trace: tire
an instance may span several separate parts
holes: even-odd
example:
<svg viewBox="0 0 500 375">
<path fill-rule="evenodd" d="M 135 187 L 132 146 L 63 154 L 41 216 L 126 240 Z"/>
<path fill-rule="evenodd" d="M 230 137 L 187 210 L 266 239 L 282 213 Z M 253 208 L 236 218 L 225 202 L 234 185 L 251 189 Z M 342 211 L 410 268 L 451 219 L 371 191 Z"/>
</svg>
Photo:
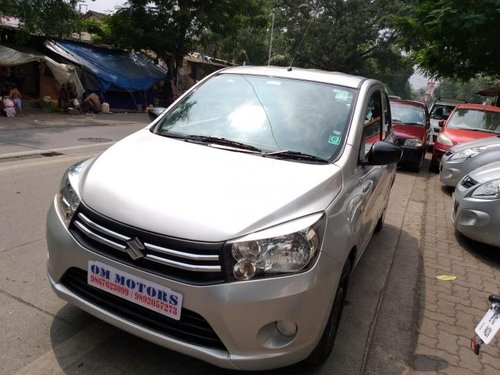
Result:
<svg viewBox="0 0 500 375">
<path fill-rule="evenodd" d="M 426 150 L 422 151 L 422 154 L 418 161 L 411 165 L 410 170 L 416 173 L 419 173 L 425 157 L 425 151 Z"/>
<path fill-rule="evenodd" d="M 341 318 L 346 296 L 349 279 L 351 271 L 351 261 L 347 260 L 343 268 L 334 300 L 327 323 L 319 342 L 307 359 L 308 362 L 317 365 L 324 363 L 328 358 L 333 348 Z"/>
</svg>

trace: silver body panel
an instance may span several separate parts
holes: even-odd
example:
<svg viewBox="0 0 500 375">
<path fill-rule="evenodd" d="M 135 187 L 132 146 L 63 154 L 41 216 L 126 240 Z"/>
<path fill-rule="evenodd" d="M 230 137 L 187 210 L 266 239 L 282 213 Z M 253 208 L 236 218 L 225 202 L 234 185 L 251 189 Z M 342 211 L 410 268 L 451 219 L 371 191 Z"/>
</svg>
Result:
<svg viewBox="0 0 500 375">
<path fill-rule="evenodd" d="M 494 136 L 495 137 L 490 137 L 463 143 L 453 146 L 448 152 L 444 154 L 440 161 L 440 179 L 443 184 L 450 186 L 455 187 L 460 180 L 468 173 L 480 167 L 500 160 L 500 137 Z M 488 147 L 484 151 L 473 157 L 462 159 L 452 159 L 453 155 L 461 151 L 476 147 Z"/>
<path fill-rule="evenodd" d="M 160 137 L 144 129 L 115 144 L 89 165 L 78 180 L 82 203 L 104 216 L 127 225 L 163 235 L 191 241 L 224 242 L 313 214 L 322 214 L 326 217 L 324 234 L 320 241 L 320 252 L 312 265 L 303 272 L 253 280 L 221 283 L 213 285 L 195 285 L 155 274 L 92 251 L 81 244 L 67 228 L 59 212 L 56 198 L 47 216 L 48 270 L 50 283 L 57 295 L 109 323 L 152 342 L 225 368 L 245 370 L 261 370 L 285 366 L 305 359 L 316 346 L 326 325 L 343 267 L 349 256 L 354 255 L 353 264 L 357 263 L 387 205 L 396 169 L 396 164 L 377 166 L 360 165 L 359 159 L 365 148 L 361 143 L 367 99 L 374 91 L 386 92 L 379 82 L 340 74 L 294 69 L 292 73 L 280 68 L 234 68 L 229 73 L 259 74 L 335 83 L 360 89 L 342 151 L 331 164 L 315 164 L 273 159 Z M 97 261 L 168 288 L 183 295 L 183 307 L 202 316 L 221 340 L 226 350 L 213 349 L 179 340 L 131 322 L 80 297 L 64 286 L 63 277 L 69 269 L 87 270 L 89 261 Z M 294 321 L 298 330 L 293 340 L 285 341 L 271 325 L 278 320 Z M 120 241 L 122 234 L 112 230 L 110 236 Z M 101 228 L 94 225 L 92 229 L 109 234 L 109 228 Z"/>
<path fill-rule="evenodd" d="M 467 175 L 474 181 L 476 185 L 469 187 L 464 186 L 461 182 L 457 184 L 454 194 L 454 208 L 452 214 L 452 219 L 456 229 L 465 236 L 477 241 L 493 246 L 500 247 L 500 199 L 482 199 L 471 197 L 470 194 L 482 184 L 494 180 L 500 179 L 500 162 L 495 162 L 478 168 Z"/>
</svg>

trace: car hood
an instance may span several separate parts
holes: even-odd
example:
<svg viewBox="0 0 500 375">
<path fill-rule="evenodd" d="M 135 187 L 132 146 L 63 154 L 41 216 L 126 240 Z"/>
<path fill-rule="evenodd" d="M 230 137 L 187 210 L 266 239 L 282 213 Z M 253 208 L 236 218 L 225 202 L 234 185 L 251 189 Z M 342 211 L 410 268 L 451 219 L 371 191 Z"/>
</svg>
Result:
<svg viewBox="0 0 500 375">
<path fill-rule="evenodd" d="M 483 183 L 497 179 L 500 179 L 500 161 L 498 162 L 494 162 L 483 166 L 476 169 L 469 174 L 470 177 L 480 183 Z"/>
<path fill-rule="evenodd" d="M 484 138 L 478 139 L 471 141 L 465 142 L 454 146 L 450 149 L 454 152 L 457 152 L 471 148 L 485 146 L 496 146 L 500 147 L 500 136 L 491 136 Z"/>
<path fill-rule="evenodd" d="M 224 241 L 306 215 L 323 211 L 341 189 L 342 181 L 340 168 L 333 164 L 324 165 L 300 163 L 274 159 L 185 142 L 156 135 L 145 128 L 117 143 L 98 157 L 82 177 L 79 186 L 82 199 L 86 205 L 100 213 L 121 222 L 150 231 L 180 238 L 203 241 Z"/>
<path fill-rule="evenodd" d="M 409 139 L 413 138 L 424 139 L 426 132 L 426 128 L 422 126 L 417 126 L 398 124 L 397 123 L 392 125 L 392 127 L 395 137 L 402 139 Z"/>
<path fill-rule="evenodd" d="M 474 140 L 488 137 L 492 137 L 492 134 L 487 132 L 475 131 L 464 129 L 455 129 L 445 128 L 443 131 L 445 135 L 447 135 L 452 141 L 454 145 Z"/>
</svg>

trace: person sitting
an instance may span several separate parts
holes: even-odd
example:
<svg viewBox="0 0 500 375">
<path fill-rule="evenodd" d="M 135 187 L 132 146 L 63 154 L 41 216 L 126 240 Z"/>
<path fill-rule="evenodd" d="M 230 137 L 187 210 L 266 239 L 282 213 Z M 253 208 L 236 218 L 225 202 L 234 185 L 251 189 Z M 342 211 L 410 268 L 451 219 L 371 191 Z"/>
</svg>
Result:
<svg viewBox="0 0 500 375">
<path fill-rule="evenodd" d="M 21 92 L 16 88 L 18 87 L 14 86 L 10 89 L 9 96 L 11 98 L 15 105 L 16 115 L 18 116 L 22 116 L 22 100 L 21 102 L 22 97 Z"/>
<path fill-rule="evenodd" d="M 98 96 L 94 93 L 92 92 L 87 95 L 83 101 L 82 106 L 83 111 L 86 113 L 99 113 L 101 110 L 101 103 Z"/>
<path fill-rule="evenodd" d="M 16 109 L 14 101 L 11 99 L 7 92 L 5 92 L 5 94 L 1 99 L 1 112 L 3 116 L 10 117 L 15 117 L 16 115 Z"/>
<path fill-rule="evenodd" d="M 69 107 L 71 107 L 72 103 L 69 91 L 66 83 L 63 83 L 59 91 L 58 105 L 63 111 L 67 111 Z"/>
</svg>

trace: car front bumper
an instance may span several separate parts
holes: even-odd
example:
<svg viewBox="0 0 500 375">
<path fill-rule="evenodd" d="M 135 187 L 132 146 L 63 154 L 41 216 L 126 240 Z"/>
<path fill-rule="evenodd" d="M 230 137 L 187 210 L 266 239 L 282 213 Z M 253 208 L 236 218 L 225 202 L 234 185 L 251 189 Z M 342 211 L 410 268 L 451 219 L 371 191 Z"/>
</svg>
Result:
<svg viewBox="0 0 500 375">
<path fill-rule="evenodd" d="M 320 339 L 330 312 L 342 266 L 332 258 L 321 253 L 311 270 L 298 274 L 243 282 L 224 283 L 213 285 L 193 285 L 175 281 L 145 272 L 88 250 L 75 240 L 61 220 L 54 202 L 47 215 L 48 275 L 53 289 L 58 296 L 102 320 L 123 330 L 164 347 L 199 359 L 224 368 L 243 370 L 261 370 L 281 367 L 295 363 L 307 358 Z M 96 295 L 106 293 L 121 305 L 121 299 L 87 284 L 83 275 L 79 288 L 67 282 L 69 273 L 86 274 L 89 261 L 97 261 L 137 277 L 148 280 L 183 295 L 182 315 L 193 313 L 201 317 L 223 345 L 217 348 L 204 346 L 176 337 L 130 318 L 133 314 L 122 314 L 117 310 L 99 304 Z M 297 334 L 287 338 L 276 329 L 276 321 L 288 321 L 296 324 Z M 156 317 L 167 325 L 173 320 L 162 315 Z M 126 311 L 128 306 L 122 305 L 122 311 Z"/>
<path fill-rule="evenodd" d="M 420 161 L 425 153 L 426 151 L 424 147 L 413 147 L 403 146 L 402 148 L 403 152 L 401 158 L 398 163 L 399 165 L 403 165 L 414 164 Z"/>
<path fill-rule="evenodd" d="M 500 199 L 490 200 L 473 198 L 466 195 L 469 190 L 458 184 L 453 195 L 454 199 L 454 203 L 452 215 L 452 219 L 456 229 L 465 236 L 479 242 L 498 247 L 500 247 L 500 233 L 498 229 L 500 226 Z"/>
<path fill-rule="evenodd" d="M 455 187 L 466 174 L 475 169 L 482 166 L 476 163 L 474 158 L 465 159 L 461 159 L 456 161 L 452 160 L 449 160 L 449 156 L 445 154 L 440 161 L 440 179 L 443 184 L 453 187 Z"/>
</svg>

